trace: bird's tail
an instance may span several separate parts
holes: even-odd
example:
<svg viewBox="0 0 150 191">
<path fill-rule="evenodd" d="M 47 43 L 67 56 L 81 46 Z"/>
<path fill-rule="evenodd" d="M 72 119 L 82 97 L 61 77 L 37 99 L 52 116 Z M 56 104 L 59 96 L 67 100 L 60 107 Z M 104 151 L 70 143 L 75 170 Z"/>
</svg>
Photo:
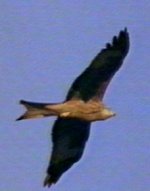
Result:
<svg viewBox="0 0 150 191">
<path fill-rule="evenodd" d="M 56 114 L 52 111 L 46 108 L 47 105 L 50 105 L 47 103 L 41 103 L 31 102 L 22 100 L 21 99 L 20 104 L 24 105 L 27 110 L 25 113 L 15 120 L 20 120 L 34 118 L 39 118 L 49 116 L 55 115 Z"/>
</svg>

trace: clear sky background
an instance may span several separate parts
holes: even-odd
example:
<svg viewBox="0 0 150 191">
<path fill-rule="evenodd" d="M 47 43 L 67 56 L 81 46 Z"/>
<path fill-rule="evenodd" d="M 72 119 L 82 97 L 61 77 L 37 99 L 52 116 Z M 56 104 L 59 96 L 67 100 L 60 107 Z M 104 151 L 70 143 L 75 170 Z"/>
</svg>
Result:
<svg viewBox="0 0 150 191">
<path fill-rule="evenodd" d="M 20 99 L 24 99 L 33 101 L 52 102 L 63 101 L 67 91 L 75 77 L 79 75 L 101 49 L 124 27 L 128 27 L 131 41 L 130 51 L 121 69 L 114 78 L 107 91 L 105 99 L 105 103 L 117 113 L 117 116 L 105 122 L 96 122 L 92 124 L 91 134 L 82 159 L 67 172 L 62 177 L 56 185 L 51 188 L 52 191 L 146 191 L 150 191 L 150 129 L 150 66 L 150 0 L 137 1 L 132 0 L 107 0 L 103 1 L 95 0 L 54 0 L 56 1 L 40 0 L 21 1 L 13 0 L 0 0 L 0 7 L 0 93 L 0 106 L 1 110 L 0 119 L 1 123 L 0 128 L 0 191 L 40 191 L 44 190 L 42 185 L 49 159 L 52 146 L 50 136 L 53 123 L 55 118 L 50 118 L 15 122 L 15 119 L 25 110 L 18 103 Z"/>
</svg>

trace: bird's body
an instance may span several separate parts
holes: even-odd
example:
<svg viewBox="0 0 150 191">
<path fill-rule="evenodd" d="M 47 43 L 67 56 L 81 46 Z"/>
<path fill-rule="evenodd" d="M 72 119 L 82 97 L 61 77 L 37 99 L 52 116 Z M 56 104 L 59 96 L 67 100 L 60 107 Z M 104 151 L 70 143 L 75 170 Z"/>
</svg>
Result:
<svg viewBox="0 0 150 191">
<path fill-rule="evenodd" d="M 126 55 L 127 55 L 129 48 L 129 36 L 127 30 L 127 28 L 119 33 L 118 37 L 114 37 L 111 44 L 106 44 L 106 48 L 102 49 L 102 50 L 95 58 L 91 63 L 87 69 L 74 81 L 68 93 L 64 102 L 55 104 L 49 103 L 39 103 L 23 101 L 19 102 L 27 108 L 27 112 L 25 114 L 18 118 L 18 120 L 32 118 L 36 118 L 50 116 L 58 116 L 58 117 L 54 124 L 52 132 L 52 139 L 53 145 L 51 157 L 49 165 L 47 171 L 47 175 L 44 182 L 44 186 L 50 186 L 58 181 L 62 174 L 66 171 L 75 163 L 80 159 L 83 153 L 87 139 L 88 140 L 89 135 L 91 122 L 100 120 L 104 120 L 114 116 L 116 114 L 108 109 L 103 103 L 103 97 L 105 93 L 106 89 L 112 78 L 116 72 L 121 66 Z"/>
<path fill-rule="evenodd" d="M 54 116 L 58 116 L 64 118 L 71 118 L 78 119 L 86 121 L 92 122 L 100 120 L 104 120 L 109 118 L 116 115 L 115 114 L 115 113 L 110 110 L 104 106 L 104 105 L 102 102 L 94 100 L 90 100 L 86 102 L 85 102 L 81 100 L 70 100 L 63 103 L 49 104 L 51 103 L 41 104 L 31 102 L 27 102 L 22 100 L 21 103 L 27 107 L 27 112 L 22 116 L 18 119 L 23 119 L 36 118 Z"/>
</svg>

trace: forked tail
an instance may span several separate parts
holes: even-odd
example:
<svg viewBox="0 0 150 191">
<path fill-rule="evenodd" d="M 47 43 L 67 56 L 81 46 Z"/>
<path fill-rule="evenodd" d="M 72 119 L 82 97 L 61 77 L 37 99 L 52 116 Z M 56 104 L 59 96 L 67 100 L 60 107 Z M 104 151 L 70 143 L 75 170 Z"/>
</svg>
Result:
<svg viewBox="0 0 150 191">
<path fill-rule="evenodd" d="M 56 114 L 55 112 L 50 110 L 46 108 L 47 105 L 51 105 L 47 103 L 42 103 L 30 102 L 22 100 L 21 99 L 20 104 L 24 105 L 27 110 L 25 113 L 15 120 L 21 120 L 25 119 L 38 118 L 49 116 L 55 115 Z"/>
</svg>

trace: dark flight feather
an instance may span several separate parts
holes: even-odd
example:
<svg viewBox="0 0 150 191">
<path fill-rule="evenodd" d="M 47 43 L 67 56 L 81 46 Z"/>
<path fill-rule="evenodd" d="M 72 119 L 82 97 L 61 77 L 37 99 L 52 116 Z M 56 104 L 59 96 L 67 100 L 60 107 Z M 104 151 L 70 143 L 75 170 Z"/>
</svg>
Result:
<svg viewBox="0 0 150 191">
<path fill-rule="evenodd" d="M 99 53 L 91 63 L 87 69 L 75 80 L 70 89 L 66 98 L 66 100 L 75 99 L 81 99 L 85 101 L 92 99 L 102 99 L 104 95 L 106 89 L 115 72 L 119 69 L 123 62 L 123 60 L 127 54 L 129 49 L 129 36 L 126 28 L 119 33 L 118 37 L 114 37 L 111 44 L 107 43 L 105 48 Z M 87 140 L 88 140 L 90 129 L 90 124 L 91 123 L 75 119 L 66 119 L 58 118 L 55 122 L 53 128 L 52 137 L 53 145 L 52 154 L 47 172 L 47 176 L 44 182 L 44 186 L 51 186 L 51 184 L 56 183 L 63 173 L 66 171 L 75 163 L 80 159 L 83 153 L 85 146 Z"/>
<path fill-rule="evenodd" d="M 106 46 L 95 58 L 91 63 L 89 67 L 75 80 L 68 94 L 67 99 L 72 99 L 73 97 L 77 97 L 82 100 L 87 101 L 92 98 L 96 95 L 101 99 L 103 98 L 105 91 L 104 91 L 109 83 L 111 79 L 117 70 L 119 69 L 123 62 L 123 60 L 127 54 L 129 49 L 129 36 L 126 28 L 125 30 L 120 32 L 118 37 L 115 37 L 115 40 L 113 40 L 111 45 L 108 48 L 108 43 Z M 103 85 L 106 84 L 106 86 Z"/>
<path fill-rule="evenodd" d="M 53 145 L 51 160 L 51 162 L 47 170 L 48 176 L 50 178 L 46 178 L 46 180 L 43 185 L 54 183 L 58 182 L 57 181 L 63 173 L 67 170 L 76 162 L 81 158 L 85 145 L 86 142 L 89 136 L 90 128 L 90 124 L 89 122 L 71 119 L 66 119 L 58 118 L 55 123 L 53 129 L 52 137 Z"/>
</svg>

